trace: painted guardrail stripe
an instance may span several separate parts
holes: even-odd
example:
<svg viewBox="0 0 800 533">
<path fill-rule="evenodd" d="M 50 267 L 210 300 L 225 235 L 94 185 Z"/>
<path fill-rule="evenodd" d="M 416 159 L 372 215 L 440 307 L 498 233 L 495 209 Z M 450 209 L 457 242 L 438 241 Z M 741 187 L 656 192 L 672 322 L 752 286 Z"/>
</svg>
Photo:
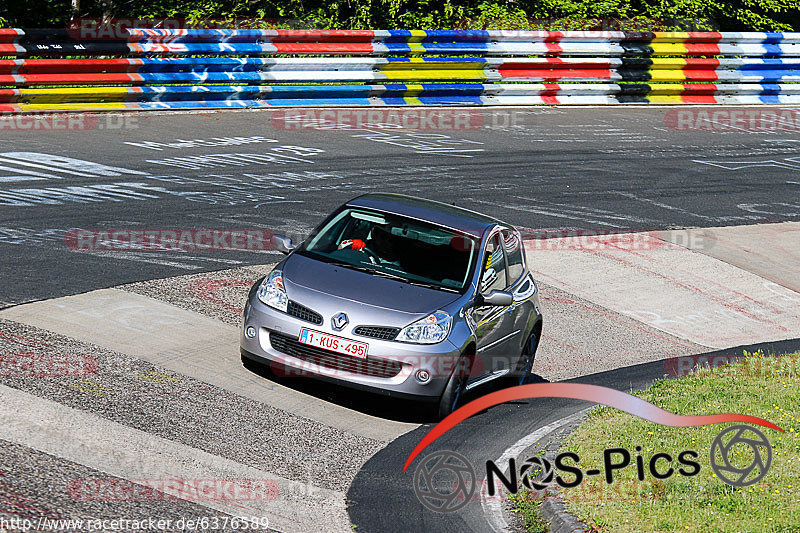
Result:
<svg viewBox="0 0 800 533">
<path fill-rule="evenodd" d="M 275 81 L 336 81 L 347 82 L 401 80 L 438 80 L 515 81 L 602 80 L 639 82 L 650 81 L 673 82 L 679 81 L 700 82 L 714 81 L 735 82 L 800 81 L 800 58 L 746 60 L 739 58 L 610 58 L 606 59 L 554 58 L 509 59 L 503 58 L 316 58 L 144 58 L 140 59 L 54 59 L 0 60 L 0 84 L 24 86 L 40 85 L 106 84 L 219 83 L 257 83 Z"/>
<path fill-rule="evenodd" d="M 662 103 L 746 104 L 759 103 L 792 104 L 800 97 L 800 33 L 730 32 L 598 32 L 374 30 L 194 29 L 175 30 L 131 29 L 120 39 L 90 39 L 71 30 L 0 29 L 0 54 L 18 58 L 0 60 L 0 95 L 0 112 L 128 109 L 219 108 L 280 106 L 491 105 Z"/>
</svg>

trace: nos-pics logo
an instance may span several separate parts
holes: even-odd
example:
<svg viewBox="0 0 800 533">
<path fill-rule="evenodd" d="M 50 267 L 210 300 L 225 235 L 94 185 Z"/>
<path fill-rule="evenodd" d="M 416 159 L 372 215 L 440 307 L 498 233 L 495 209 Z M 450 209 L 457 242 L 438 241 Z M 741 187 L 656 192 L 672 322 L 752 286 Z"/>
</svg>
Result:
<svg viewBox="0 0 800 533">
<path fill-rule="evenodd" d="M 602 476 L 608 484 L 613 483 L 615 472 L 634 468 L 640 481 L 650 476 L 659 480 L 676 475 L 692 477 L 700 473 L 699 452 L 687 449 L 676 453 L 659 452 L 646 457 L 638 445 L 633 453 L 623 448 L 604 449 L 602 469 L 581 469 L 579 456 L 571 451 L 558 454 L 553 462 L 543 457 L 531 457 L 519 464 L 513 458 L 505 465 L 497 465 L 493 460 L 486 461 L 485 479 L 488 496 L 495 496 L 498 482 L 511 493 L 517 493 L 520 483 L 529 489 L 542 490 L 551 486 L 576 487 L 588 477 Z M 617 408 L 650 421 L 675 427 L 686 427 L 731 422 L 745 422 L 784 431 L 768 421 L 747 415 L 729 414 L 693 416 L 675 415 L 631 395 L 603 387 L 580 384 L 547 383 L 519 386 L 489 394 L 462 407 L 431 429 L 407 459 L 404 471 L 424 449 L 440 436 L 466 418 L 491 406 L 514 400 L 537 397 L 557 397 L 581 399 Z M 427 508 L 437 512 L 452 512 L 462 508 L 473 499 L 478 482 L 475 468 L 465 456 L 450 450 L 441 450 L 424 457 L 414 470 L 413 489 L 420 502 Z M 766 477 L 772 463 L 772 448 L 765 434 L 751 425 L 738 424 L 724 428 L 714 439 L 709 451 L 711 469 L 722 482 L 735 487 L 746 487 Z M 749 457 L 750 461 L 745 465 L 735 457 Z"/>
</svg>

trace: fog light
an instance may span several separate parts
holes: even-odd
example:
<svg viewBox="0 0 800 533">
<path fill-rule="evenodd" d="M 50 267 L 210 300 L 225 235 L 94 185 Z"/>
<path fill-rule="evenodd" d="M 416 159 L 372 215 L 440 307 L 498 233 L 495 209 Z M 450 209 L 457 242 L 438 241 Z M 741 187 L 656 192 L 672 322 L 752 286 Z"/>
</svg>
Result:
<svg viewBox="0 0 800 533">
<path fill-rule="evenodd" d="M 422 369 L 421 369 L 416 372 L 415 377 L 418 382 L 422 384 L 425 384 L 429 382 L 431 378 L 431 375 L 429 371 Z"/>
<path fill-rule="evenodd" d="M 256 334 L 256 329 L 252 326 L 248 326 L 245 331 L 245 335 L 248 339 L 252 339 L 255 338 Z"/>
</svg>

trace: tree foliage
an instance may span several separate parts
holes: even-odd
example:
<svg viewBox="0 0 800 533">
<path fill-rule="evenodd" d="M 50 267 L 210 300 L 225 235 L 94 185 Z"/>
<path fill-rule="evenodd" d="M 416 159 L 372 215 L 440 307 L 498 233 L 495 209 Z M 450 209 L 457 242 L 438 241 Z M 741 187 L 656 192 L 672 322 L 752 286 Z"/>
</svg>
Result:
<svg viewBox="0 0 800 533">
<path fill-rule="evenodd" d="M 800 28 L 800 2 L 795 0 L 451 0 L 112 0 L 82 0 L 77 16 L 155 19 L 178 19 L 201 25 L 205 21 L 216 26 L 227 20 L 236 26 L 257 27 L 285 27 L 331 29 L 586 29 L 598 28 L 613 29 L 615 24 L 624 29 L 653 29 L 657 30 L 714 29 L 734 31 L 791 31 Z M 5 0 L 6 4 L 0 11 L 0 23 L 20 27 L 56 27 L 66 25 L 73 16 L 70 0 Z"/>
</svg>

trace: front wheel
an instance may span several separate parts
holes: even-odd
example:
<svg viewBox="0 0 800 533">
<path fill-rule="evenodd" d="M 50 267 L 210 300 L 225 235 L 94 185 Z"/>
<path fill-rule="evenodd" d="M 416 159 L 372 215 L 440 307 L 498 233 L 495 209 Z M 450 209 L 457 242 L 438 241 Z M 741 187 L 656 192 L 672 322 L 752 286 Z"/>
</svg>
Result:
<svg viewBox="0 0 800 533">
<path fill-rule="evenodd" d="M 472 360 L 470 356 L 462 355 L 458 361 L 456 367 L 450 377 L 440 398 L 438 405 L 438 418 L 441 420 L 457 409 L 463 399 L 470 373 Z"/>
<path fill-rule="evenodd" d="M 508 379 L 508 385 L 511 386 L 523 385 L 529 383 L 531 379 L 537 344 L 537 338 L 534 332 L 530 336 L 525 344 L 521 355 L 516 367 L 515 371 L 511 373 Z"/>
</svg>

